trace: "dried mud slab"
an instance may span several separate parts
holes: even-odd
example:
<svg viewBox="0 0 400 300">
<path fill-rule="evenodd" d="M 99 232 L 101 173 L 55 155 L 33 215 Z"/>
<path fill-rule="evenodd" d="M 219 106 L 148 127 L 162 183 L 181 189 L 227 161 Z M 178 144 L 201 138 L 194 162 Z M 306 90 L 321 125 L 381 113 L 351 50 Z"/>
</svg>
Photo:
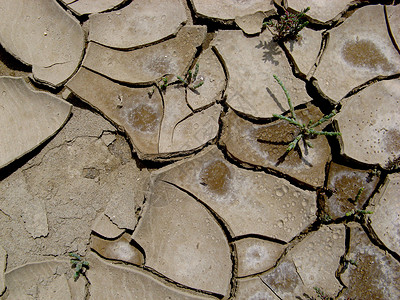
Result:
<svg viewBox="0 0 400 300">
<path fill-rule="evenodd" d="M 187 20 L 185 8 L 180 0 L 166 0 L 162 1 L 154 0 L 147 0 L 145 1 L 134 1 L 127 6 L 117 11 L 106 13 L 90 15 L 89 20 L 90 25 L 89 32 L 89 40 L 110 47 L 123 49 L 136 47 L 156 42 L 167 37 L 175 35 L 180 28 Z"/>
<path fill-rule="evenodd" d="M 371 226 L 381 241 L 391 250 L 400 255 L 400 218 L 399 214 L 400 210 L 400 203 L 399 199 L 400 191 L 400 173 L 389 174 L 384 187 L 374 197 L 371 203 L 372 205 L 367 208 L 375 213 L 369 216 Z"/>
<path fill-rule="evenodd" d="M 318 297 L 313 287 L 318 287 L 332 297 L 336 296 L 343 287 L 335 277 L 336 270 L 339 268 L 341 258 L 345 252 L 345 230 L 344 225 L 335 225 L 323 226 L 317 231 L 311 233 L 291 250 L 279 264 L 277 267 L 260 276 L 263 282 L 277 295 L 282 299 L 298 299 L 306 294 L 310 297 L 318 298 Z"/>
<path fill-rule="evenodd" d="M 341 99 L 354 88 L 377 76 L 381 75 L 386 76 L 395 74 L 400 72 L 400 58 L 399 54 L 394 47 L 388 33 L 384 15 L 383 7 L 381 5 L 365 6 L 359 9 L 341 25 L 329 31 L 330 36 L 328 44 L 314 75 L 318 82 L 319 87 L 322 92 L 334 101 L 338 101 Z"/>
<path fill-rule="evenodd" d="M 191 109 L 198 110 L 206 107 L 210 105 L 221 98 L 223 89 L 224 89 L 226 82 L 225 74 L 222 66 L 217 57 L 211 49 L 206 49 L 199 57 L 198 62 L 199 66 L 199 70 L 195 84 L 197 84 L 201 81 L 205 82 L 203 85 L 194 90 L 187 87 L 187 102 Z M 191 70 L 194 74 L 195 68 Z"/>
<path fill-rule="evenodd" d="M 294 77 L 290 66 L 283 51 L 273 39 L 272 33 L 266 30 L 259 36 L 251 38 L 245 36 L 242 31 L 232 30 L 218 31 L 216 36 L 212 43 L 224 62 L 228 75 L 228 86 L 226 91 L 227 103 L 234 110 L 254 118 L 271 118 L 273 113 L 280 114 L 290 109 L 282 89 L 272 76 L 275 74 L 280 78 L 286 87 L 290 94 L 294 105 L 298 105 L 303 104 L 311 100 L 306 92 L 304 82 Z"/>
<path fill-rule="evenodd" d="M 220 105 L 215 104 L 204 110 L 195 113 L 175 125 L 175 130 L 172 139 L 172 143 L 171 150 L 175 152 L 188 151 L 201 148 L 207 143 L 217 137 L 219 126 L 219 119 L 222 108 Z"/>
<path fill-rule="evenodd" d="M 264 125 L 256 124 L 240 117 L 231 110 L 223 118 L 224 125 L 220 141 L 226 148 L 227 154 L 245 165 L 259 166 L 278 171 L 292 177 L 301 182 L 315 187 L 324 185 L 325 171 L 325 165 L 329 161 L 331 153 L 329 145 L 325 136 L 320 135 L 316 138 L 308 140 L 312 143 L 313 148 L 305 148 L 302 142 L 299 143 L 301 151 L 301 157 L 298 151 L 291 151 L 284 159 L 282 163 L 279 163 L 289 144 L 298 135 L 298 129 L 294 126 L 285 121 L 281 120 Z M 308 124 L 309 120 L 318 120 L 324 115 L 314 106 L 310 105 L 309 108 L 296 111 L 296 115 L 304 124 Z"/>
<path fill-rule="evenodd" d="M 130 234 L 125 233 L 118 238 L 114 240 L 106 240 L 94 235 L 91 236 L 91 241 L 90 245 L 91 249 L 103 257 L 107 259 L 120 261 L 131 264 L 137 265 L 139 266 L 144 264 L 144 257 L 142 253 L 134 246 L 130 243 L 131 239 Z"/>
<path fill-rule="evenodd" d="M 239 16 L 235 18 L 235 22 L 246 34 L 251 35 L 257 34 L 261 32 L 263 24 L 264 19 L 267 17 L 267 14 L 263 12 L 259 11 L 252 14 L 247 15 L 243 16 Z"/>
<path fill-rule="evenodd" d="M 0 42 L 3 47 L 14 56 L 25 64 L 32 65 L 33 77 L 38 81 L 56 87 L 62 84 L 74 73 L 78 66 L 83 55 L 84 45 L 84 34 L 78 21 L 73 18 L 58 5 L 56 1 L 40 0 L 35 1 L 25 0 L 13 1 L 15 0 L 5 0 L 0 2 L 0 18 L 2 22 L 0 26 Z"/>
<path fill-rule="evenodd" d="M 341 153 L 346 156 L 361 162 L 368 164 L 378 164 L 385 168 L 390 168 L 390 162 L 400 157 L 400 110 L 398 109 L 400 105 L 400 78 L 376 83 L 368 87 L 356 94 L 344 100 L 344 104 L 340 112 L 335 118 L 339 130 L 342 134 L 339 139 L 341 142 Z"/>
<path fill-rule="evenodd" d="M 290 55 L 295 65 L 298 69 L 298 71 L 309 77 L 314 67 L 317 62 L 318 55 L 320 50 L 322 37 L 320 32 L 316 31 L 306 28 L 301 31 L 299 40 L 292 40 L 284 42 L 284 45 Z"/>
<path fill-rule="evenodd" d="M 263 283 L 261 279 L 257 277 L 254 278 L 244 279 L 238 279 L 237 284 L 237 288 L 235 296 L 235 299 L 264 300 L 279 300 L 279 298 L 269 289 L 265 283 Z"/>
<path fill-rule="evenodd" d="M 0 148 L 0 168 L 4 167 L 34 149 L 55 134 L 64 124 L 70 114 L 71 109 L 71 105 L 63 100 L 45 92 L 37 92 L 32 90 L 25 82 L 22 78 L 0 77 L 0 127 L 4 129 L 0 131 L 0 139 L 2 142 Z"/>
<path fill-rule="evenodd" d="M 344 11 L 347 7 L 349 3 L 354 1 L 346 0 L 335 1 L 327 0 L 287 0 L 288 8 L 299 12 L 307 7 L 312 8 L 307 12 L 307 16 L 312 18 L 314 22 L 323 23 L 328 23 L 338 15 Z"/>
<path fill-rule="evenodd" d="M 176 85 L 170 86 L 164 92 L 162 97 L 158 90 L 151 88 L 133 88 L 120 85 L 85 68 L 81 69 L 66 86 L 86 102 L 97 109 L 127 132 L 140 158 L 145 159 L 156 159 L 162 157 L 167 157 L 171 153 L 190 151 L 200 147 L 217 136 L 219 128 L 219 117 L 222 109 L 220 105 L 215 104 L 215 99 L 206 101 L 208 93 L 203 90 L 198 98 L 194 96 L 192 103 L 205 106 L 203 110 L 193 111 L 188 105 L 186 99 L 186 92 L 184 88 Z M 211 92 L 216 85 L 210 83 Z M 207 107 L 202 101 L 212 106 Z M 215 88 L 214 93 L 218 94 Z"/>
<path fill-rule="evenodd" d="M 67 278 L 65 274 L 70 268 L 70 264 L 68 260 L 63 261 L 57 261 L 43 262 L 28 264 L 22 266 L 6 273 L 6 280 L 7 290 L 5 295 L 5 299 L 50 299 L 71 300 L 71 293 Z"/>
<path fill-rule="evenodd" d="M 325 200 L 323 205 L 324 211 L 330 218 L 335 219 L 344 217 L 346 213 L 355 210 L 361 210 L 366 202 L 372 194 L 376 187 L 379 181 L 379 177 L 374 175 L 373 174 L 373 170 L 361 170 L 353 169 L 349 167 L 341 165 L 335 163 L 331 163 L 329 170 L 327 181 L 327 189 L 333 194 L 325 196 Z M 357 196 L 360 188 L 364 189 L 356 201 Z"/>
<path fill-rule="evenodd" d="M 262 272 L 267 270 L 273 267 L 276 263 L 279 258 L 283 253 L 286 246 L 273 242 L 256 238 L 250 238 L 246 238 L 236 241 L 235 244 L 237 250 L 238 262 L 238 276 L 240 277 L 247 276 Z"/>
<path fill-rule="evenodd" d="M 131 139 L 140 157 L 142 157 L 146 154 L 150 155 L 159 153 L 158 138 L 159 140 L 161 122 L 163 117 L 163 102 L 160 94 L 156 91 L 150 96 L 152 88 L 132 88 L 120 85 L 100 75 L 85 68 L 81 68 L 77 74 L 67 83 L 67 87 L 86 102 L 100 111 L 106 116 L 118 125 L 123 127 Z"/>
<path fill-rule="evenodd" d="M 224 21 L 234 20 L 238 16 L 242 16 L 252 14 L 258 11 L 269 11 L 274 9 L 273 1 L 255 0 L 233 0 L 235 1 L 227 0 L 216 1 L 200 0 L 191 0 L 192 5 L 196 15 L 213 19 L 218 19 Z"/>
<path fill-rule="evenodd" d="M 366 299 L 377 299 L 381 300 L 390 299 L 398 299 L 400 296 L 400 263 L 391 256 L 371 243 L 368 237 L 362 229 L 360 225 L 356 223 L 349 223 L 350 233 L 350 243 L 348 253 L 344 259 L 349 262 L 344 272 L 340 277 L 343 282 L 347 287 L 341 295 L 340 299 L 357 298 L 361 296 Z"/>
<path fill-rule="evenodd" d="M 297 271 L 307 289 L 307 293 L 317 298 L 313 288 L 318 287 L 331 297 L 335 297 L 343 287 L 339 282 L 335 276 L 336 271 L 339 267 L 341 258 L 345 252 L 345 227 L 341 224 L 335 224 L 327 226 L 323 226 L 317 231 L 310 234 L 290 251 L 289 256 L 294 262 Z"/>
<path fill-rule="evenodd" d="M 127 51 L 121 51 L 102 46 L 96 43 L 90 42 L 87 51 L 83 64 L 87 68 L 117 81 L 128 83 L 149 83 L 158 79 L 167 74 L 173 74 L 182 76 L 188 68 L 196 52 L 196 48 L 200 46 L 206 37 L 207 30 L 205 26 L 186 26 L 180 29 L 176 37 L 155 45 L 135 50 Z"/>
<path fill-rule="evenodd" d="M 186 286 L 222 295 L 229 295 L 232 264 L 230 257 L 230 251 L 227 239 L 223 231 L 209 211 L 201 204 L 189 195 L 176 187 L 157 179 L 152 186 L 151 194 L 146 204 L 141 220 L 132 235 L 132 239 L 144 249 L 146 260 L 145 265 L 173 280 Z"/>
<path fill-rule="evenodd" d="M 239 168 L 226 161 L 216 146 L 212 146 L 190 159 L 180 162 L 157 172 L 159 179 L 170 183 L 195 196 L 213 210 L 227 225 L 234 237 L 250 234 L 256 234 L 271 237 L 285 242 L 289 241 L 313 222 L 316 218 L 316 206 L 315 193 L 303 190 L 292 185 L 286 180 L 260 172 L 259 173 Z"/>
<path fill-rule="evenodd" d="M 91 254 L 88 258 L 90 262 L 90 268 L 87 272 L 88 279 L 91 283 L 90 288 L 90 299 L 102 300 L 111 299 L 115 299 L 116 295 L 121 299 L 180 299 L 184 300 L 217 299 L 214 297 L 204 295 L 175 287 L 161 280 L 150 273 L 136 268 L 130 268 L 119 265 L 111 264 L 104 261 Z"/>
<path fill-rule="evenodd" d="M 63 3 L 70 9 L 75 13 L 78 15 L 97 13 L 112 9 L 125 1 L 121 0 L 94 0 L 96 1 L 90 0 L 59 0 Z"/>
</svg>

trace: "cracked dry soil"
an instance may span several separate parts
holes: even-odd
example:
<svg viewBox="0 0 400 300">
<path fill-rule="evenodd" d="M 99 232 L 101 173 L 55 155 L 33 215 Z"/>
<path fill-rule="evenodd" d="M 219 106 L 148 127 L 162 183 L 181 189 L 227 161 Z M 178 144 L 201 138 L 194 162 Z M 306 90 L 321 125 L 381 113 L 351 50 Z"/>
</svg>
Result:
<svg viewBox="0 0 400 300">
<path fill-rule="evenodd" d="M 0 5 L 0 289 L 0 299 L 249 299 L 253 300 L 280 299 L 400 299 L 400 47 L 400 7 L 398 1 L 266 0 L 237 1 L 181 0 L 106 0 L 102 1 L 26 0 L 1 0 Z M 296 149 L 284 155 L 289 143 L 297 136 L 299 129 L 283 120 L 274 119 L 273 114 L 290 115 L 289 106 L 273 75 L 278 75 L 290 93 L 297 117 L 304 124 L 317 120 L 336 109 L 338 115 L 315 129 L 342 133 L 339 137 L 309 136 L 313 149 L 301 141 Z M 280 18 L 285 11 L 298 12 L 307 6 L 311 8 L 306 17 L 309 22 L 296 41 L 276 42 L 272 28 L 263 26 L 263 21 Z M 75 280 L 68 253 L 76 253 L 89 263 Z M 183 84 L 176 76 L 184 78 L 193 84 Z"/>
</svg>

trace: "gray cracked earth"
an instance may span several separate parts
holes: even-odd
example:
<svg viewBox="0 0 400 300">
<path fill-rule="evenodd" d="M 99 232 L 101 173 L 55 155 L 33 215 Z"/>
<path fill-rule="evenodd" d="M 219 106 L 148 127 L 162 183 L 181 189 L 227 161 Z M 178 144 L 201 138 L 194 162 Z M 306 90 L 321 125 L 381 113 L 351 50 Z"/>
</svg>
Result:
<svg viewBox="0 0 400 300">
<path fill-rule="evenodd" d="M 0 237 L 0 299 L 385 299 L 400 299 L 400 7 L 397 1 L 298 0 L 276 1 L 254 0 L 127 0 L 70 1 L 58 0 L 1 0 L 0 5 Z M 272 115 L 290 113 L 284 92 L 273 78 L 274 73 L 282 80 L 291 95 L 297 117 L 305 124 L 319 119 L 336 107 L 339 114 L 316 129 L 340 131 L 340 137 L 311 136 L 312 148 L 301 144 L 282 159 L 288 145 L 298 133 L 298 128 Z M 283 8 L 296 13 L 307 6 L 311 8 L 306 17 L 309 23 L 298 39 L 282 43 L 274 41 L 272 28 L 263 26 L 263 21 L 283 15 Z M 72 252 L 81 255 L 89 264 L 75 281 L 68 255 Z M 187 86 L 176 79 L 197 71 L 198 75 Z"/>
</svg>

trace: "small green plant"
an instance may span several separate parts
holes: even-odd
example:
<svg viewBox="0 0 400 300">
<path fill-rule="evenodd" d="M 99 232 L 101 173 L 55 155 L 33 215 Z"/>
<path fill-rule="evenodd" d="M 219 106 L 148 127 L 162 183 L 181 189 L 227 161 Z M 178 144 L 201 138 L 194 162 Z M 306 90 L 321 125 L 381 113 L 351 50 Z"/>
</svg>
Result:
<svg viewBox="0 0 400 300">
<path fill-rule="evenodd" d="M 168 82 L 168 78 L 166 77 L 162 77 L 162 84 L 159 85 L 161 86 L 159 86 L 161 90 L 165 90 L 167 87 L 169 83 Z"/>
<path fill-rule="evenodd" d="M 364 210 L 357 210 L 359 209 L 355 210 L 354 209 L 352 210 L 348 212 L 347 211 L 345 215 L 348 217 L 355 215 L 360 216 L 360 215 L 373 214 L 373 212 L 372 211 Z"/>
<path fill-rule="evenodd" d="M 320 218 L 322 222 L 329 222 L 333 219 L 332 218 L 329 214 L 325 214 Z"/>
<path fill-rule="evenodd" d="M 337 136 L 342 134 L 338 132 L 316 131 L 314 128 L 324 123 L 337 114 L 337 112 L 334 108 L 330 114 L 323 117 L 318 121 L 314 123 L 311 119 L 307 126 L 302 124 L 297 118 L 293 107 L 289 93 L 286 88 L 283 84 L 281 80 L 275 75 L 273 75 L 274 79 L 276 80 L 283 90 L 287 99 L 290 109 L 291 117 L 286 117 L 282 115 L 278 114 L 273 114 L 274 117 L 284 120 L 296 126 L 300 129 L 300 132 L 295 138 L 289 145 L 287 149 L 285 154 L 288 154 L 291 150 L 295 149 L 298 144 L 300 140 L 303 140 L 306 145 L 313 148 L 312 144 L 306 139 L 318 135 L 333 136 Z"/>
<path fill-rule="evenodd" d="M 348 217 L 355 215 L 359 217 L 359 216 L 367 214 L 373 214 L 373 212 L 372 211 L 362 210 L 358 210 L 360 209 L 354 210 L 354 209 L 344 214 Z M 361 195 L 365 188 L 364 187 L 360 187 L 358 191 L 356 196 L 353 201 L 353 199 L 349 199 L 350 202 L 354 204 L 356 204 L 358 201 Z"/>
<path fill-rule="evenodd" d="M 202 80 L 197 80 L 197 78 L 199 70 L 199 64 L 197 63 L 196 62 L 194 74 L 190 69 L 184 78 L 177 76 L 177 78 L 185 87 L 189 87 L 191 89 L 195 90 L 204 84 L 204 81 Z"/>
<path fill-rule="evenodd" d="M 363 187 L 361 187 L 358 191 L 358 192 L 355 198 L 353 199 L 350 198 L 349 201 L 354 204 L 356 204 L 358 201 L 361 195 L 365 188 Z"/>
<path fill-rule="evenodd" d="M 292 39 L 296 39 L 300 38 L 299 33 L 304 27 L 308 25 L 309 21 L 305 20 L 305 14 L 310 10 L 310 6 L 297 13 L 290 13 L 286 9 L 284 15 L 280 16 L 279 20 L 270 20 L 263 23 L 263 26 L 273 27 L 274 31 L 274 39 L 280 41 L 284 41 Z"/>
<path fill-rule="evenodd" d="M 89 267 L 89 262 L 82 260 L 82 257 L 75 253 L 69 253 L 69 256 L 73 258 L 70 261 L 72 266 L 75 270 L 74 276 L 73 277 L 75 281 L 77 281 L 80 275 L 85 273 L 85 269 L 88 269 Z"/>
</svg>

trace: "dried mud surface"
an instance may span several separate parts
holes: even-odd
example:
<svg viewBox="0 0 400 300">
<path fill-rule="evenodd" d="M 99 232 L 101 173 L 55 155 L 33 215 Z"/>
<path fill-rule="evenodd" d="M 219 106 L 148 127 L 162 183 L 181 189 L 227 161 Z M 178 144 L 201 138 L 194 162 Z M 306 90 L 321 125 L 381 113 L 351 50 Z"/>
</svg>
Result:
<svg viewBox="0 0 400 300">
<path fill-rule="evenodd" d="M 400 1 L 258 0 L 213 1 L 201 0 L 127 1 L 108 0 L 90 1 L 39 0 L 36 8 L 27 0 L 9 0 L 0 2 L 0 206 L 0 299 L 80 300 L 95 299 L 294 299 L 383 300 L 400 298 L 400 132 L 400 58 L 398 21 L 400 17 Z M 297 39 L 283 42 L 275 40 L 273 27 L 263 26 L 263 21 L 278 19 L 286 12 L 298 12 L 307 6 L 311 8 L 305 18 L 310 22 Z M 314 123 L 335 109 L 336 115 L 314 128 L 318 131 L 339 131 L 341 136 L 309 134 L 291 152 L 285 150 L 303 130 L 272 114 L 294 117 L 284 92 L 272 75 L 280 77 L 291 97 L 297 121 L 305 125 Z"/>
</svg>

